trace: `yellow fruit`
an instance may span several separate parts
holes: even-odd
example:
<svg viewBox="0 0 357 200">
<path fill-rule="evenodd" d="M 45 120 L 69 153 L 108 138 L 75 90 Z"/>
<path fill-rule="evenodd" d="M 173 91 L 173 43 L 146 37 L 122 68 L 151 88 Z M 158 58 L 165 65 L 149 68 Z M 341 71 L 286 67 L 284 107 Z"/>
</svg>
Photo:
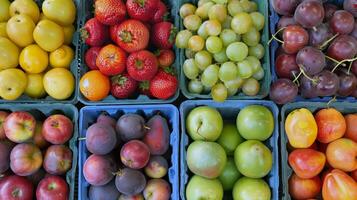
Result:
<svg viewBox="0 0 357 200">
<path fill-rule="evenodd" d="M 52 52 L 50 54 L 49 58 L 50 62 L 50 66 L 54 67 L 55 68 L 69 68 L 71 63 L 74 58 L 74 51 L 69 46 L 63 45 L 63 46 Z"/>
<path fill-rule="evenodd" d="M 50 20 L 42 13 L 40 15 L 39 21 L 46 19 Z"/>
<path fill-rule="evenodd" d="M 53 98 L 59 100 L 64 100 L 70 97 L 72 94 L 74 90 L 75 86 L 75 80 L 71 72 L 68 70 L 64 68 L 56 68 L 52 69 L 46 73 L 43 79 L 44 88 L 48 95 L 49 95 Z"/>
<path fill-rule="evenodd" d="M 9 8 L 10 4 L 9 0 L 0 0 L 0 22 L 4 22 L 8 21 L 8 20 L 10 17 Z"/>
<path fill-rule="evenodd" d="M 17 46 L 22 47 L 28 46 L 34 42 L 34 39 L 32 34 L 34 30 L 35 26 L 35 24 L 29 16 L 22 14 L 20 15 L 16 15 L 10 18 L 10 19 L 7 23 L 6 31 L 8 36 Z"/>
<path fill-rule="evenodd" d="M 8 38 L 6 31 L 7 22 L 0 22 L 0 37 L 4 37 Z"/>
<path fill-rule="evenodd" d="M 43 75 L 42 73 L 40 74 L 27 74 L 27 80 L 28 80 L 26 89 L 25 90 L 25 94 L 30 97 L 33 98 L 41 98 L 45 96 L 46 94 L 46 92 L 43 85 Z"/>
<path fill-rule="evenodd" d="M 64 44 L 69 45 L 72 43 L 73 35 L 75 31 L 75 27 L 72 25 L 68 26 L 63 27 L 64 33 Z"/>
<path fill-rule="evenodd" d="M 21 51 L 19 62 L 20 62 L 20 65 L 26 72 L 31 73 L 40 73 L 42 72 L 47 68 L 48 64 L 48 53 L 42 49 L 37 45 L 33 44 L 26 47 Z"/>
<path fill-rule="evenodd" d="M 33 34 L 34 39 L 39 46 L 43 49 L 49 52 L 51 52 L 55 50 L 61 46 L 64 42 L 64 32 L 62 27 L 52 21 L 48 20 L 44 19 L 46 20 L 41 20 L 34 29 Z"/>
<path fill-rule="evenodd" d="M 6 69 L 0 72 L 0 95 L 3 99 L 8 100 L 15 100 L 21 96 L 25 90 L 27 85 L 27 79 L 26 75 L 22 70 L 14 68 L 10 69 Z"/>
<path fill-rule="evenodd" d="M 9 68 L 13 68 L 18 66 L 19 55 L 20 51 L 18 47 L 11 41 L 7 38 L 3 37 L 0 37 L 0 70 L 6 69 Z"/>
<path fill-rule="evenodd" d="M 67 26 L 72 24 L 75 20 L 76 12 L 76 7 L 73 1 L 74 0 L 45 0 L 42 5 L 42 10 L 45 16 L 51 20 L 63 26 Z"/>
<path fill-rule="evenodd" d="M 10 15 L 12 17 L 16 15 L 21 14 L 28 15 L 31 19 L 32 17 L 33 22 L 36 23 L 38 22 L 40 16 L 40 12 L 39 8 L 36 3 L 32 0 L 16 0 L 12 2 L 9 9 Z"/>
</svg>

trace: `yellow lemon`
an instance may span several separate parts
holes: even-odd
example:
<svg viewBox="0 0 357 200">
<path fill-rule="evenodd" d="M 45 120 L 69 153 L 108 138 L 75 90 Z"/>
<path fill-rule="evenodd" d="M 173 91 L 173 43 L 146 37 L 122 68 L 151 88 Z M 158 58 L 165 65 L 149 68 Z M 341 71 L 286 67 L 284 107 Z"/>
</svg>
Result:
<svg viewBox="0 0 357 200">
<path fill-rule="evenodd" d="M 0 71 L 0 95 L 3 99 L 8 100 L 15 100 L 21 96 L 25 90 L 26 88 L 27 83 L 27 79 L 26 74 L 21 70 L 16 68 L 12 68 L 10 69 L 6 69 L 2 71 Z"/>
<path fill-rule="evenodd" d="M 61 46 L 64 42 L 64 32 L 62 27 L 52 21 L 48 20 L 45 19 L 40 21 L 35 28 L 33 34 L 34 39 L 39 46 L 43 49 L 49 52 L 51 52 L 55 50 Z"/>
<path fill-rule="evenodd" d="M 26 47 L 21 51 L 19 62 L 20 62 L 20 65 L 26 72 L 31 73 L 40 73 L 42 72 L 47 68 L 48 64 L 48 53 L 42 49 L 37 45 L 33 44 Z"/>
<path fill-rule="evenodd" d="M 75 27 L 72 25 L 67 26 L 63 27 L 64 33 L 64 44 L 69 45 L 72 43 L 73 35 L 75 31 Z"/>
<path fill-rule="evenodd" d="M 69 46 L 65 45 L 61 46 L 61 47 L 50 53 L 49 58 L 50 66 L 54 67 L 55 68 L 69 68 L 71 63 L 74 58 L 74 51 Z"/>
<path fill-rule="evenodd" d="M 45 16 L 51 20 L 63 26 L 67 26 L 72 24 L 75 20 L 76 12 L 76 7 L 73 1 L 74 0 L 45 0 L 42 5 L 42 10 Z"/>
<path fill-rule="evenodd" d="M 10 15 L 12 17 L 19 14 L 23 14 L 29 16 L 31 19 L 32 17 L 33 22 L 37 23 L 39 19 L 40 15 L 40 11 L 39 8 L 36 3 L 32 0 L 16 0 L 12 2 L 9 9 Z"/>
<path fill-rule="evenodd" d="M 9 10 L 10 2 L 9 0 L 0 0 L 0 22 L 4 22 L 9 21 L 7 20 L 11 17 L 10 16 Z"/>
<path fill-rule="evenodd" d="M 22 14 L 20 15 L 16 15 L 10 18 L 10 19 L 7 23 L 6 31 L 8 36 L 14 43 L 20 47 L 24 47 L 29 45 L 33 43 L 34 39 L 32 34 L 34 30 L 35 26 L 35 24 L 29 16 Z"/>
<path fill-rule="evenodd" d="M 7 38 L 3 37 L 0 37 L 0 70 L 6 69 L 9 68 L 14 68 L 18 66 L 19 59 L 19 55 L 20 51 L 18 47 L 11 41 Z"/>
<path fill-rule="evenodd" d="M 27 86 L 25 90 L 25 94 L 32 98 L 41 98 L 45 96 L 46 94 L 46 92 L 43 85 L 43 74 L 41 73 L 39 74 L 27 74 Z"/>
<path fill-rule="evenodd" d="M 0 37 L 4 37 L 8 38 L 6 30 L 7 22 L 0 22 Z"/>
<path fill-rule="evenodd" d="M 72 95 L 73 92 L 75 87 L 75 81 L 74 77 L 70 71 L 64 68 L 55 68 L 50 70 L 44 75 L 43 82 L 45 90 L 49 96 L 50 95 L 53 98 L 59 100 L 64 100 L 68 98 Z"/>
</svg>

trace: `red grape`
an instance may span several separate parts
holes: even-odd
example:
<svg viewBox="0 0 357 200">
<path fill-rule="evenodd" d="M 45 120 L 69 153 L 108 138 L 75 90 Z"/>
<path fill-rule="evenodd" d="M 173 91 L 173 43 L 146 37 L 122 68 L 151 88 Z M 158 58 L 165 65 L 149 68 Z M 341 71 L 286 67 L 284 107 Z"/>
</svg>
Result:
<svg viewBox="0 0 357 200">
<path fill-rule="evenodd" d="M 339 79 L 337 75 L 336 74 L 326 70 L 324 70 L 318 74 L 314 76 L 314 80 L 315 78 L 317 80 L 316 91 L 319 96 L 332 96 L 336 94 L 339 88 Z"/>
<path fill-rule="evenodd" d="M 296 55 L 285 54 L 281 54 L 276 58 L 275 65 L 277 75 L 281 78 L 294 79 L 294 74 L 297 75 L 299 71 L 299 68 L 297 64 L 296 63 Z"/>
<path fill-rule="evenodd" d="M 332 17 L 336 10 L 337 12 L 338 8 L 337 6 L 333 4 L 327 3 L 328 4 L 324 4 L 325 16 L 325 21 L 329 21 Z"/>
<path fill-rule="evenodd" d="M 296 62 L 299 67 L 308 75 L 311 76 L 319 73 L 325 68 L 326 64 L 325 56 L 323 52 L 320 50 L 310 46 L 306 46 L 308 47 L 305 47 L 299 51 L 296 57 Z"/>
<path fill-rule="evenodd" d="M 308 78 L 304 76 L 303 76 L 299 79 L 300 87 L 300 92 L 302 97 L 307 98 L 313 98 L 318 97 L 318 94 L 316 92 L 316 84 L 314 83 Z"/>
<path fill-rule="evenodd" d="M 314 47 L 319 48 L 329 39 L 333 37 L 333 34 L 328 25 L 329 24 L 324 23 L 314 28 L 316 29 L 310 29 L 309 32 L 309 44 Z"/>
<path fill-rule="evenodd" d="M 286 27 L 283 32 L 283 42 L 284 40 L 283 47 L 286 53 L 292 54 L 296 53 L 301 49 L 307 45 L 309 40 L 309 36 L 307 31 L 305 29 L 298 25 L 291 25 L 287 27 Z"/>
<path fill-rule="evenodd" d="M 347 35 L 340 35 L 332 42 L 327 51 L 328 56 L 329 56 L 339 61 L 347 59 L 351 59 L 355 57 L 357 53 L 357 41 L 354 37 Z"/>
<path fill-rule="evenodd" d="M 357 0 L 344 0 L 343 8 L 348 11 L 354 15 L 354 17 L 357 17 Z"/>
<path fill-rule="evenodd" d="M 340 86 L 338 91 L 338 95 L 345 97 L 350 95 L 356 90 L 357 86 L 357 79 L 355 75 L 351 73 L 347 73 L 347 71 L 345 70 L 340 70 L 339 73 Z"/>
<path fill-rule="evenodd" d="M 299 4 L 295 11 L 294 16 L 295 21 L 302 25 L 305 28 L 313 28 L 321 24 L 323 21 L 325 15 L 324 8 L 321 1 L 311 0 L 304 0 L 303 2 Z"/>
<path fill-rule="evenodd" d="M 335 33 L 344 34 L 348 34 L 352 32 L 354 27 L 354 23 L 355 21 L 353 15 L 347 11 L 343 10 L 339 10 L 335 12 L 329 23 L 331 28 Z"/>
<path fill-rule="evenodd" d="M 279 19 L 277 26 L 278 31 L 279 30 L 286 27 L 290 25 L 297 25 L 297 24 L 294 19 L 293 17 L 283 16 Z"/>
<path fill-rule="evenodd" d="M 275 12 L 276 12 L 281 15 L 284 15 L 289 16 L 293 14 L 296 8 L 300 1 L 301 0 L 271 0 L 272 7 L 274 8 Z"/>
<path fill-rule="evenodd" d="M 351 68 L 351 72 L 355 75 L 357 76 L 357 61 L 354 61 Z"/>
<path fill-rule="evenodd" d="M 297 85 L 290 80 L 288 79 L 278 79 L 278 80 L 274 82 L 271 86 L 270 91 L 270 99 L 272 99 L 275 103 L 280 104 L 285 104 L 294 101 L 294 100 L 298 93 L 298 89 Z"/>
<path fill-rule="evenodd" d="M 357 21 L 355 20 L 353 31 L 349 34 L 352 36 L 356 39 L 357 39 Z"/>
</svg>

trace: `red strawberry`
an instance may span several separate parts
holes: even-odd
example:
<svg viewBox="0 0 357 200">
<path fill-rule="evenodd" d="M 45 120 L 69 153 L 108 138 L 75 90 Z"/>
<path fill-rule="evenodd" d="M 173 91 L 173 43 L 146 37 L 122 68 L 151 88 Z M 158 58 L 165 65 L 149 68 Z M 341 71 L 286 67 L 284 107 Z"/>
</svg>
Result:
<svg viewBox="0 0 357 200">
<path fill-rule="evenodd" d="M 98 70 L 98 68 L 96 64 L 96 60 L 99 53 L 101 49 L 101 47 L 92 47 L 88 49 L 85 54 L 85 61 L 86 65 L 91 69 L 89 70 Z"/>
<path fill-rule="evenodd" d="M 174 44 L 177 31 L 177 30 L 172 23 L 168 22 L 161 22 L 154 25 L 151 30 L 151 41 L 157 48 L 162 49 L 172 49 Z"/>
<path fill-rule="evenodd" d="M 159 2 L 159 0 L 127 0 L 126 4 L 128 13 L 131 18 L 140 20 L 144 22 L 147 22 L 151 20 L 157 9 Z"/>
<path fill-rule="evenodd" d="M 133 95 L 135 92 L 138 86 L 138 83 L 126 73 L 125 73 L 121 75 L 113 76 L 111 79 L 111 93 L 114 97 L 122 99 L 127 98 Z"/>
<path fill-rule="evenodd" d="M 167 99 L 171 97 L 175 94 L 178 87 L 178 82 L 177 78 L 173 73 L 171 68 L 166 68 L 163 70 L 159 70 L 159 71 L 155 77 L 150 81 L 150 91 L 153 96 L 159 99 Z"/>
<path fill-rule="evenodd" d="M 173 51 L 171 50 L 166 49 L 164 50 L 159 50 L 157 55 L 158 63 L 159 61 L 159 66 L 164 68 L 167 67 L 171 66 L 174 62 L 175 60 L 175 55 Z"/>
<path fill-rule="evenodd" d="M 129 19 L 131 20 L 127 20 L 120 24 L 111 27 L 110 30 L 110 34 L 113 41 L 119 46 L 129 53 L 134 52 L 145 49 L 148 46 L 149 40 L 150 35 L 149 30 L 143 23 L 137 20 Z"/>
<path fill-rule="evenodd" d="M 151 97 L 152 95 L 150 92 L 150 81 L 142 81 L 144 82 L 140 82 L 139 85 L 139 90 L 140 94 L 147 95 L 145 96 Z"/>
<path fill-rule="evenodd" d="M 107 76 L 112 76 L 120 74 L 124 72 L 125 71 L 126 63 L 127 56 L 125 51 L 118 47 L 112 44 L 109 44 L 101 49 L 98 55 L 96 60 L 96 64 L 98 67 L 101 73 Z"/>
<path fill-rule="evenodd" d="M 143 50 L 130 54 L 127 60 L 127 70 L 130 76 L 134 79 L 138 81 L 143 81 L 150 80 L 154 77 L 157 72 L 158 68 L 158 63 L 157 59 L 154 54 L 146 50 Z"/>
<path fill-rule="evenodd" d="M 122 0 L 96 0 L 95 3 L 95 18 L 96 18 L 102 23 L 108 25 L 113 25 L 119 23 L 125 19 L 126 17 L 126 7 Z"/>
<path fill-rule="evenodd" d="M 89 19 L 81 30 L 81 35 L 86 44 L 90 46 L 101 46 L 108 40 L 109 36 L 109 28 L 100 22 L 95 18 L 90 18 L 92 19 Z"/>
<path fill-rule="evenodd" d="M 155 24 L 161 22 L 166 21 L 166 18 L 167 20 L 169 14 L 166 6 L 161 0 L 158 5 L 157 9 L 153 16 L 153 20 L 152 18 L 151 23 Z"/>
</svg>

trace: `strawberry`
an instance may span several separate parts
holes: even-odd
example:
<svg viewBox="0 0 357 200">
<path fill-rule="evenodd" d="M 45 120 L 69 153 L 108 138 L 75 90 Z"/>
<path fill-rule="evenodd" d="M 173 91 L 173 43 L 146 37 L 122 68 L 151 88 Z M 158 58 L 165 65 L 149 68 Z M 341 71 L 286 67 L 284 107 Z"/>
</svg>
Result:
<svg viewBox="0 0 357 200">
<path fill-rule="evenodd" d="M 140 82 L 139 85 L 139 90 L 140 94 L 147 95 L 145 96 L 151 97 L 152 95 L 150 92 L 150 81 L 142 81 L 144 82 Z"/>
<path fill-rule="evenodd" d="M 110 30 L 110 35 L 113 41 L 119 46 L 129 53 L 134 52 L 145 49 L 148 46 L 149 40 L 150 35 L 149 30 L 143 23 L 137 20 L 129 19 L 131 20 L 127 20 L 120 24 L 111 27 Z"/>
<path fill-rule="evenodd" d="M 126 7 L 122 0 L 96 0 L 95 3 L 95 18 L 96 18 L 102 23 L 108 25 L 112 25 L 117 24 L 124 20 L 126 17 Z"/>
<path fill-rule="evenodd" d="M 167 99 L 174 95 L 175 94 L 178 87 L 178 81 L 177 77 L 173 73 L 171 68 L 166 68 L 164 69 L 159 71 L 155 77 L 150 81 L 150 91 L 153 96 L 159 99 Z"/>
<path fill-rule="evenodd" d="M 157 54 L 157 58 L 158 60 L 159 66 L 164 68 L 167 67 L 171 66 L 174 63 L 175 59 L 175 55 L 173 51 L 171 50 L 166 49 L 162 50 L 159 50 Z"/>
<path fill-rule="evenodd" d="M 126 73 L 125 73 L 121 75 L 113 76 L 111 79 L 111 94 L 115 97 L 121 99 L 127 98 L 133 95 L 135 92 L 138 86 L 138 83 Z"/>
<path fill-rule="evenodd" d="M 154 77 L 157 72 L 158 68 L 158 63 L 157 59 L 154 54 L 146 50 L 143 50 L 130 54 L 127 60 L 127 70 L 130 76 L 134 79 L 138 81 L 143 81 L 150 80 Z"/>
<path fill-rule="evenodd" d="M 85 54 L 85 62 L 87 66 L 88 66 L 90 70 L 98 70 L 98 68 L 96 64 L 96 60 L 99 53 L 101 49 L 101 47 L 92 47 L 88 49 Z"/>
<path fill-rule="evenodd" d="M 174 44 L 177 31 L 177 30 L 172 23 L 168 22 L 161 22 L 154 25 L 151 30 L 151 41 L 157 48 L 162 49 L 172 49 Z"/>
<path fill-rule="evenodd" d="M 128 13 L 131 18 L 143 21 L 143 22 L 147 22 L 151 20 L 156 11 L 160 0 L 127 0 L 126 4 Z"/>
<path fill-rule="evenodd" d="M 109 44 L 101 49 L 98 55 L 96 60 L 96 64 L 98 67 L 101 73 L 107 76 L 112 76 L 120 74 L 125 71 L 127 57 L 126 52 L 119 47 L 116 46 L 112 44 Z"/>
<path fill-rule="evenodd" d="M 87 45 L 92 46 L 101 46 L 108 40 L 109 36 L 109 28 L 100 22 L 95 18 L 91 18 L 86 22 L 84 26 L 80 31 L 82 39 L 84 40 Z"/>
<path fill-rule="evenodd" d="M 167 19 L 169 14 L 166 6 L 162 1 L 159 1 L 157 9 L 153 16 L 153 19 L 151 21 L 152 24 L 154 24 L 168 20 Z"/>
</svg>

